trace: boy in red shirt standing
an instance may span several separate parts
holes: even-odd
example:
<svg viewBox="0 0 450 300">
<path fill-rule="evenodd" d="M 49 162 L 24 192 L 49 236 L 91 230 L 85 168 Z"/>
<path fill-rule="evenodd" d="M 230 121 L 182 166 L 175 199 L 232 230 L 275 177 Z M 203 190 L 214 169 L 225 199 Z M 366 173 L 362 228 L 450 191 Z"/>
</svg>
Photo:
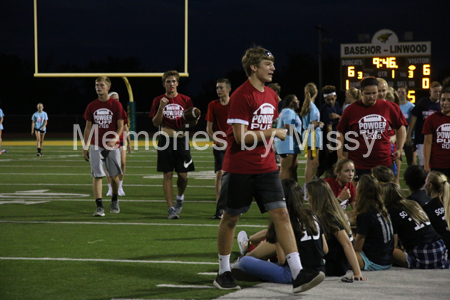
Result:
<svg viewBox="0 0 450 300">
<path fill-rule="evenodd" d="M 188 108 L 194 106 L 190 98 L 177 92 L 177 88 L 179 84 L 179 75 L 177 71 L 172 70 L 164 73 L 162 77 L 162 84 L 166 91 L 163 95 L 156 97 L 153 101 L 150 113 L 154 126 L 160 127 L 160 132 L 157 151 L 158 155 L 157 162 L 157 172 L 163 172 L 163 189 L 165 198 L 168 208 L 168 219 L 178 219 L 181 212 L 184 199 L 184 193 L 187 186 L 188 178 L 188 173 L 195 170 L 194 164 L 191 156 L 189 142 L 186 135 L 186 128 L 196 126 L 199 116 L 196 121 L 187 122 L 183 117 L 184 111 Z M 178 192 L 176 197 L 177 199 L 175 206 L 173 204 L 173 171 L 175 170 L 178 176 L 177 181 Z"/>
<path fill-rule="evenodd" d="M 226 147 L 226 134 L 230 126 L 227 122 L 228 114 L 231 85 L 230 81 L 225 78 L 217 80 L 216 90 L 218 97 L 220 98 L 209 103 L 206 117 L 207 125 L 207 132 L 214 142 L 213 152 L 215 161 L 215 171 L 216 175 L 215 182 L 216 202 L 218 202 L 220 191 L 222 176 L 222 168 Z M 218 219 L 222 219 L 222 212 L 217 208 L 213 218 Z"/>
<path fill-rule="evenodd" d="M 102 178 L 106 176 L 103 166 L 103 161 L 111 178 L 112 192 L 112 200 L 110 210 L 111 213 L 120 213 L 118 201 L 119 177 L 122 172 L 120 165 L 120 152 L 119 139 L 123 132 L 124 117 L 122 104 L 107 95 L 111 87 L 111 82 L 108 77 L 103 76 L 96 79 L 95 86 L 98 98 L 90 103 L 87 107 L 83 117 L 86 119 L 86 125 L 84 133 L 84 146 L 88 143 L 91 137 L 89 155 L 87 149 L 83 149 L 83 155 L 85 160 L 90 162 L 91 170 L 91 174 L 93 178 L 93 190 L 97 208 L 93 216 L 105 216 L 102 201 Z M 93 128 L 93 134 L 91 134 Z"/>
<path fill-rule="evenodd" d="M 248 77 L 247 81 L 236 90 L 230 98 L 228 122 L 232 127 L 227 133 L 227 148 L 223 164 L 224 174 L 222 178 L 222 184 L 219 201 L 219 208 L 223 209 L 223 215 L 218 231 L 219 271 L 213 284 L 220 289 L 240 289 L 231 275 L 230 262 L 229 262 L 233 244 L 235 227 L 241 214 L 247 212 L 254 197 L 262 213 L 268 211 L 271 220 L 274 224 L 278 241 L 286 256 L 291 271 L 294 292 L 301 292 L 312 288 L 322 282 L 325 276 L 323 272 L 315 271 L 308 271 L 302 268 L 293 230 L 289 219 L 278 169 L 272 147 L 273 138 L 277 137 L 282 140 L 286 139 L 287 130 L 272 128 L 272 121 L 278 117 L 277 107 L 279 98 L 272 89 L 266 87 L 264 83 L 271 82 L 275 70 L 274 63 L 274 58 L 271 52 L 260 47 L 254 47 L 247 50 L 242 60 L 243 67 Z"/>
</svg>

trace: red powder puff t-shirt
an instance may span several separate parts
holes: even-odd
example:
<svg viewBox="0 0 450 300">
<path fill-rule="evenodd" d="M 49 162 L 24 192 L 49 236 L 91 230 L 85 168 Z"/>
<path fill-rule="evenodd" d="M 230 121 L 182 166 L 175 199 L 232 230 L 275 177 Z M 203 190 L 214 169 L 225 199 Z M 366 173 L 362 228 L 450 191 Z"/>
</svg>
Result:
<svg viewBox="0 0 450 300">
<path fill-rule="evenodd" d="M 113 98 L 109 98 L 109 100 L 102 102 L 98 99 L 91 102 L 87 107 L 84 114 L 84 119 L 91 122 L 93 126 L 98 124 L 98 129 L 94 130 L 94 134 L 92 136 L 90 144 L 93 145 L 97 145 L 104 148 L 105 145 L 102 145 L 103 138 L 105 135 L 105 143 L 109 142 L 114 137 L 113 133 L 107 133 L 110 132 L 117 132 L 117 121 L 125 119 L 124 110 L 121 103 Z M 98 138 L 96 138 L 96 134 L 98 134 Z M 119 143 L 119 140 L 116 142 Z"/>
<path fill-rule="evenodd" d="M 365 106 L 360 100 L 347 107 L 342 116 L 337 127 L 338 131 L 345 134 L 348 148 L 348 158 L 354 161 L 356 169 L 371 169 L 376 166 L 380 165 L 389 167 L 393 162 L 393 159 L 391 150 L 390 137 L 388 133 L 389 128 L 395 129 L 399 129 L 406 121 L 400 109 L 395 109 L 391 103 L 378 99 L 373 106 Z"/>
<path fill-rule="evenodd" d="M 228 130 L 230 126 L 227 122 L 228 117 L 229 103 L 226 105 L 221 104 L 219 98 L 209 103 L 207 112 L 205 120 L 213 123 L 213 132 L 222 132 L 224 133 L 217 136 L 221 138 L 225 138 Z"/>
<path fill-rule="evenodd" d="M 273 120 L 279 117 L 277 111 L 278 99 L 276 94 L 272 89 L 267 88 L 262 92 L 253 87 L 248 79 L 244 84 L 239 87 L 231 96 L 229 105 L 228 124 L 240 124 L 247 125 L 247 131 L 263 131 L 271 128 Z M 269 144 L 269 139 L 265 140 L 266 146 L 263 141 L 258 143 L 251 149 L 247 149 L 253 145 L 240 145 L 235 141 L 232 127 L 230 127 L 227 133 L 227 142 L 228 144 L 223 163 L 223 170 L 227 172 L 241 174 L 254 174 L 271 172 L 277 170 L 274 153 L 271 144 Z"/>
<path fill-rule="evenodd" d="M 450 158 L 449 160 L 450 152 L 450 116 L 445 115 L 440 111 L 438 111 L 426 118 L 423 127 L 422 134 L 426 135 L 428 134 L 432 134 L 432 142 L 430 160 L 430 168 L 435 168 L 450 169 Z"/>
<path fill-rule="evenodd" d="M 189 97 L 178 93 L 176 97 L 172 98 L 169 97 L 164 94 L 155 98 L 153 101 L 149 117 L 152 118 L 156 115 L 160 104 L 160 100 L 165 97 L 169 100 L 169 103 L 164 107 L 163 112 L 163 118 L 162 125 L 169 127 L 173 129 L 178 129 L 182 127 L 186 122 L 186 121 L 183 117 L 184 110 L 190 107 L 194 107 L 193 103 Z"/>
</svg>

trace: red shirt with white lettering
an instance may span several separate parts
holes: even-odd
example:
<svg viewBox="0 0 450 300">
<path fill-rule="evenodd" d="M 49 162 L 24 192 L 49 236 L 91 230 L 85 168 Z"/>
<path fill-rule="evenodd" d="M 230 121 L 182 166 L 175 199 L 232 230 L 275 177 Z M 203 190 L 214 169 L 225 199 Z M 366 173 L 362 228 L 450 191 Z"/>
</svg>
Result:
<svg viewBox="0 0 450 300">
<path fill-rule="evenodd" d="M 356 169 L 371 169 L 376 166 L 380 165 L 389 167 L 393 162 L 390 139 L 388 128 L 399 129 L 406 121 L 400 109 L 396 110 L 392 104 L 383 100 L 377 99 L 373 106 L 366 106 L 360 100 L 349 106 L 345 109 L 337 127 L 338 131 L 345 134 L 345 138 L 347 142 L 348 158 L 354 161 Z"/>
<path fill-rule="evenodd" d="M 227 122 L 228 117 L 229 103 L 226 105 L 222 105 L 220 102 L 220 98 L 209 103 L 207 112 L 206 117 L 206 121 L 213 123 L 213 130 L 219 138 L 225 139 L 228 130 L 230 126 Z M 223 134 L 216 133 L 218 132 L 223 132 Z"/>
<path fill-rule="evenodd" d="M 117 132 L 117 120 L 124 120 L 124 110 L 122 104 L 118 101 L 113 98 L 109 98 L 109 100 L 102 102 L 98 99 L 91 102 L 87 107 L 84 114 L 84 119 L 91 122 L 94 130 L 90 143 L 92 145 L 97 145 L 104 148 L 105 145 L 102 145 L 103 137 L 106 144 L 108 142 L 114 137 L 114 134 L 109 132 Z M 96 131 L 94 125 L 98 125 L 98 129 Z M 117 143 L 118 145 L 119 141 L 118 139 Z M 96 138 L 97 133 L 98 137 Z"/>
<path fill-rule="evenodd" d="M 164 97 L 168 99 L 169 103 L 164 107 L 163 112 L 163 118 L 162 125 L 174 129 L 178 129 L 182 127 L 186 122 L 186 121 L 183 117 L 184 110 L 190 107 L 194 107 L 193 103 L 189 97 L 178 93 L 176 97 L 172 98 L 169 97 L 164 94 L 155 98 L 153 101 L 149 117 L 152 118 L 156 115 L 160 104 L 160 100 Z"/>
<path fill-rule="evenodd" d="M 450 169 L 450 158 L 449 160 L 450 152 L 450 116 L 444 115 L 441 111 L 437 111 L 425 119 L 424 125 L 421 133 L 425 135 L 432 134 L 432 142 L 430 160 L 430 168 L 435 168 Z"/>
<path fill-rule="evenodd" d="M 276 93 L 271 89 L 266 87 L 262 93 L 253 87 L 249 79 L 234 92 L 230 98 L 228 118 L 228 124 L 240 124 L 247 125 L 248 135 L 253 131 L 263 131 L 272 128 L 272 121 L 279 117 L 277 111 L 278 99 Z M 271 145 L 268 139 L 253 145 L 239 145 L 235 140 L 232 127 L 227 131 L 227 148 L 224 159 L 223 166 L 223 170 L 227 172 L 241 174 L 255 174 L 271 172 L 277 170 L 274 153 Z"/>
</svg>

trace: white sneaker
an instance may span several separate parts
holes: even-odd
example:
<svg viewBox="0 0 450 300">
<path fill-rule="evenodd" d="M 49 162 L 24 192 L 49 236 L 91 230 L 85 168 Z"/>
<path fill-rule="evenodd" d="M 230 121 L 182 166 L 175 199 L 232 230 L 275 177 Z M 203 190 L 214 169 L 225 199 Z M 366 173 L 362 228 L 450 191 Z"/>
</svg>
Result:
<svg viewBox="0 0 450 300">
<path fill-rule="evenodd" d="M 122 187 L 120 187 L 118 191 L 118 195 L 121 196 L 125 196 L 125 193 Z"/>
<path fill-rule="evenodd" d="M 244 250 L 246 249 L 244 248 L 247 244 L 249 240 L 246 232 L 245 231 L 241 231 L 238 233 L 237 240 L 239 247 L 241 255 L 245 255 L 248 250 Z"/>
<path fill-rule="evenodd" d="M 180 214 L 181 213 L 183 206 L 182 208 L 183 204 L 183 200 L 177 200 L 175 206 L 175 210 L 176 214 Z"/>
<path fill-rule="evenodd" d="M 112 191 L 113 190 L 109 189 L 106 195 L 107 196 L 112 196 Z"/>
</svg>

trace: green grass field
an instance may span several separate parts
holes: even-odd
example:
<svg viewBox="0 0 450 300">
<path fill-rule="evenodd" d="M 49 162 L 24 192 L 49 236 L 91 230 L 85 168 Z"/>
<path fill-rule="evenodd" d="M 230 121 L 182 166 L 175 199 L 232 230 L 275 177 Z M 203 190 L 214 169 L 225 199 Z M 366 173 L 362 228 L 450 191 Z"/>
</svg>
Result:
<svg viewBox="0 0 450 300">
<path fill-rule="evenodd" d="M 59 146 L 57 141 L 44 148 L 42 157 L 35 156 L 35 148 L 32 144 L 16 142 L 2 145 L 8 152 L 0 156 L 0 299 L 212 299 L 228 293 L 212 287 L 218 267 L 216 237 L 218 221 L 211 218 L 215 210 L 213 159 L 212 148 L 204 151 L 191 150 L 197 172 L 189 173 L 189 182 L 185 197 L 185 203 L 179 220 L 168 220 L 162 188 L 162 175 L 156 172 L 156 149 L 146 150 L 142 147 L 128 155 L 124 188 L 126 196 L 120 198 L 121 214 L 109 214 L 109 197 L 104 197 L 106 217 L 100 218 L 91 217 L 96 208 L 92 193 L 92 181 L 89 164 L 83 160 L 81 148 L 75 151 L 72 146 Z M 243 230 L 253 233 L 268 225 L 268 215 L 261 215 L 254 204 L 249 212 L 242 217 L 236 231 Z M 240 254 L 236 243 L 231 262 Z M 299 174 L 303 176 L 304 162 L 299 164 Z M 108 191 L 104 179 L 103 196 Z M 252 283 L 241 283 L 243 289 Z"/>
<path fill-rule="evenodd" d="M 91 217 L 96 208 L 92 193 L 92 181 L 89 164 L 82 159 L 81 147 L 75 152 L 71 146 L 45 146 L 42 157 L 36 157 L 34 145 L 13 146 L 4 143 L 3 148 L 9 151 L 0 156 L 0 299 L 212 299 L 227 293 L 214 288 L 212 283 L 218 270 L 216 238 L 218 220 L 211 219 L 215 209 L 213 160 L 212 149 L 204 151 L 191 150 L 197 171 L 190 174 L 189 183 L 185 196 L 185 204 L 179 220 L 168 220 L 162 188 L 162 175 L 156 172 L 156 152 L 154 148 L 138 150 L 129 154 L 124 185 L 126 196 L 120 198 L 121 214 L 109 214 L 109 199 L 104 198 L 106 216 L 102 218 Z M 267 215 L 261 215 L 255 206 L 242 218 L 237 230 L 256 232 L 267 225 Z M 231 260 L 238 256 L 238 248 L 236 244 Z M 103 195 L 107 191 L 105 178 Z"/>
</svg>

